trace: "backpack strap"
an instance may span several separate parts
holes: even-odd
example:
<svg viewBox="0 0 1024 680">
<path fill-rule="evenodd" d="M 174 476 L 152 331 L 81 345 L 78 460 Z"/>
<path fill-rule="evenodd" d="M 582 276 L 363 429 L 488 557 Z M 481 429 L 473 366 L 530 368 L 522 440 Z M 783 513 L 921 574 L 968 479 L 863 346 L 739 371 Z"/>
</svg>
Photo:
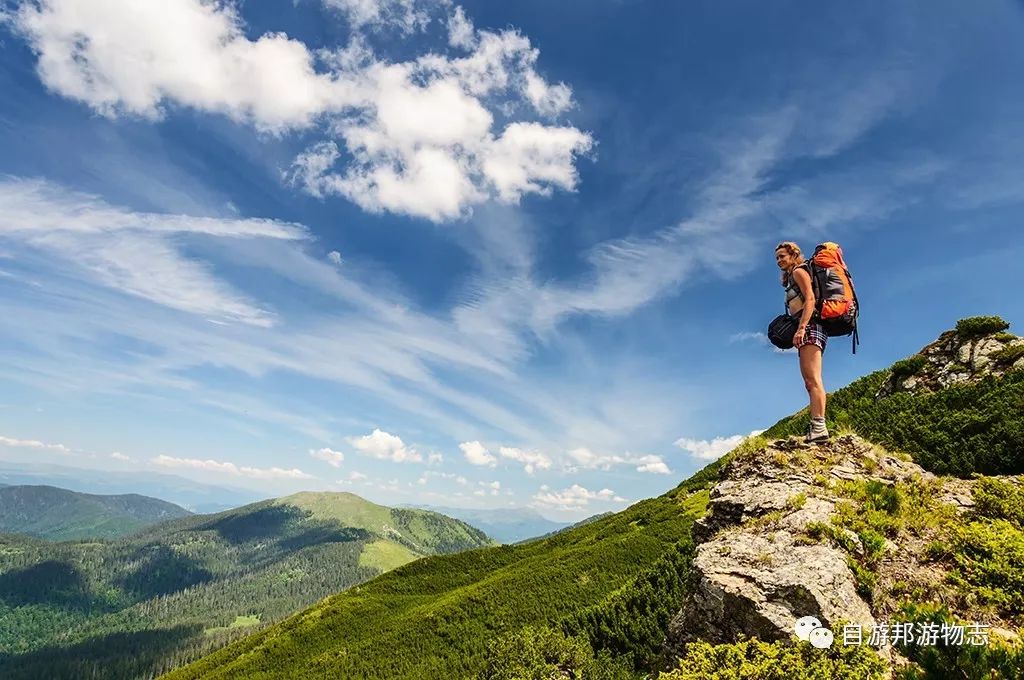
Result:
<svg viewBox="0 0 1024 680">
<path fill-rule="evenodd" d="M 855 312 L 853 322 L 852 347 L 852 352 L 855 356 L 857 346 L 859 343 L 859 338 L 858 325 L 860 309 L 859 301 L 857 296 L 853 278 L 846 267 L 844 265 L 844 271 L 850 283 L 853 300 L 855 307 Z"/>
</svg>

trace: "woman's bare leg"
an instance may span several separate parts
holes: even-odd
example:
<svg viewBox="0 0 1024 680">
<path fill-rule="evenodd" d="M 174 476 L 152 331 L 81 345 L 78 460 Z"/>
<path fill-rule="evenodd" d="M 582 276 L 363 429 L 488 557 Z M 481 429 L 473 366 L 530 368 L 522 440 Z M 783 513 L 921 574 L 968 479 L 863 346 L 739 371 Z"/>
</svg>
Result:
<svg viewBox="0 0 1024 680">
<path fill-rule="evenodd" d="M 815 345 L 805 345 L 799 348 L 800 367 L 810 402 L 810 417 L 824 417 L 826 405 L 826 395 L 822 378 L 822 349 Z"/>
</svg>

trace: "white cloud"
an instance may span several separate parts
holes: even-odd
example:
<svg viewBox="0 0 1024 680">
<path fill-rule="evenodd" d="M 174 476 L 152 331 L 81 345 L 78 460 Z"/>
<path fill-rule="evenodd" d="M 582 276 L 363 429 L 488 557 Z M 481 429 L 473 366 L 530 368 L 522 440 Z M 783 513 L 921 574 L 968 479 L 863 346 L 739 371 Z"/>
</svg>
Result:
<svg viewBox="0 0 1024 680">
<path fill-rule="evenodd" d="M 598 454 L 585 447 L 578 447 L 567 451 L 567 457 L 571 462 L 570 469 L 577 467 L 588 469 L 595 469 L 608 470 L 616 466 L 633 465 L 638 472 L 658 474 L 671 474 L 671 470 L 660 456 L 652 455 L 635 455 L 628 452 L 622 455 L 610 454 Z"/>
<path fill-rule="evenodd" d="M 46 443 L 36 440 L 26 440 L 0 436 L 0 445 L 15 448 L 26 448 L 56 451 L 62 453 L 72 453 L 70 448 L 58 443 Z"/>
<path fill-rule="evenodd" d="M 646 455 L 638 458 L 633 461 L 637 465 L 636 470 L 639 472 L 657 474 L 671 474 L 672 472 L 664 461 L 660 456 L 652 455 Z"/>
<path fill-rule="evenodd" d="M 158 119 L 173 104 L 221 114 L 278 133 L 323 123 L 331 136 L 297 157 L 289 175 L 292 182 L 316 196 L 339 194 L 372 212 L 389 211 L 439 221 L 464 216 L 471 207 L 493 197 L 513 203 L 526 193 L 548 194 L 554 188 L 572 190 L 576 184 L 575 159 L 591 147 L 591 136 L 575 129 L 514 120 L 503 130 L 493 130 L 494 117 L 488 107 L 511 113 L 522 103 L 543 116 L 553 116 L 571 106 L 571 89 L 564 84 L 550 85 L 535 71 L 539 53 L 520 33 L 475 31 L 460 6 L 450 15 L 450 40 L 473 51 L 456 59 L 433 53 L 405 63 L 389 63 L 378 58 L 357 34 L 348 48 L 312 54 L 306 45 L 281 33 L 269 33 L 250 41 L 234 4 L 184 0 L 169 3 L 129 0 L 43 0 L 21 5 L 11 20 L 37 53 L 39 78 L 53 91 L 86 104 L 105 116 L 128 114 Z M 448 10 L 450 3 L 409 0 L 324 0 L 347 15 L 354 27 L 399 24 L 407 34 L 426 26 L 430 7 Z M 340 158 L 338 141 L 345 143 L 349 165 L 338 173 L 332 168 Z"/>
<path fill-rule="evenodd" d="M 326 447 L 316 450 L 310 450 L 310 456 L 316 459 L 324 461 L 335 468 L 339 467 L 344 460 L 344 454 Z"/>
<path fill-rule="evenodd" d="M 459 447 L 468 462 L 473 465 L 482 466 L 489 466 L 493 467 L 496 463 L 496 458 L 478 441 L 460 442 Z"/>
<path fill-rule="evenodd" d="M 585 447 L 578 447 L 568 451 L 567 455 L 570 460 L 577 465 L 583 468 L 590 469 L 599 469 L 608 470 L 615 466 L 632 464 L 635 461 L 631 457 L 612 454 L 598 454 Z"/>
<path fill-rule="evenodd" d="M 725 437 L 717 437 L 711 440 L 697 440 L 689 438 L 680 438 L 673 443 L 699 460 L 716 460 L 736 447 L 746 438 L 759 435 L 764 430 L 754 430 L 748 435 L 736 435 Z"/>
<path fill-rule="evenodd" d="M 342 262 L 342 258 L 340 252 L 336 251 L 330 251 L 328 254 L 328 260 L 335 264 L 339 266 Z"/>
<path fill-rule="evenodd" d="M 110 458 L 120 461 L 125 462 L 130 462 L 134 460 L 132 458 L 120 452 L 113 452 L 110 454 Z"/>
<path fill-rule="evenodd" d="M 501 488 L 501 482 L 496 480 L 497 481 L 487 482 L 483 481 L 479 482 L 479 486 L 485 487 L 485 489 L 474 492 L 474 495 L 484 495 L 488 493 L 493 496 L 499 495 Z"/>
<path fill-rule="evenodd" d="M 500 137 L 487 149 L 482 165 L 483 173 L 494 186 L 503 202 L 516 202 L 526 193 L 550 194 L 552 186 L 573 191 L 578 179 L 574 162 L 576 156 L 590 150 L 592 143 L 590 136 L 572 127 L 554 127 L 533 123 L 516 122 L 509 125 Z"/>
<path fill-rule="evenodd" d="M 567 110 L 572 105 L 572 96 L 571 89 L 563 83 L 551 85 L 533 71 L 525 73 L 526 84 L 525 93 L 538 112 L 544 115 L 554 116 Z"/>
<path fill-rule="evenodd" d="M 246 466 L 239 466 L 230 462 L 224 462 L 208 459 L 177 458 L 161 454 L 151 460 L 154 464 L 164 467 L 190 469 L 258 479 L 311 479 L 315 477 L 296 468 L 290 469 L 283 469 L 278 467 L 264 468 L 258 468 Z"/>
<path fill-rule="evenodd" d="M 550 468 L 552 464 L 551 459 L 546 455 L 537 451 L 502 446 L 498 449 L 501 457 L 516 461 L 524 464 L 524 469 L 527 473 L 532 475 L 537 469 L 545 470 Z"/>
<path fill-rule="evenodd" d="M 614 502 L 625 502 L 624 498 L 616 495 L 611 489 L 605 488 L 598 491 L 591 491 L 581 485 L 575 484 L 570 487 L 559 491 L 550 491 L 543 487 L 541 491 L 533 496 L 533 504 L 544 507 L 556 508 L 562 510 L 576 510 L 585 509 L 591 501 Z"/>
<path fill-rule="evenodd" d="M 744 331 L 746 332 L 739 332 L 732 335 L 728 338 L 729 343 L 746 342 L 752 342 L 765 345 L 770 344 L 770 342 L 765 332 L 761 332 Z"/>
<path fill-rule="evenodd" d="M 122 112 L 153 118 L 160 117 L 169 102 L 224 114 L 238 121 L 251 121 L 263 129 L 277 130 L 309 126 L 320 113 L 337 108 L 347 100 L 347 84 L 314 70 L 313 57 L 304 44 L 280 34 L 266 34 L 254 41 L 245 36 L 242 21 L 233 4 L 186 0 L 170 2 L 123 0 L 43 0 L 38 3 L 24 3 L 13 13 L 14 26 L 27 36 L 38 55 L 38 75 L 48 87 L 59 94 L 86 103 L 101 114 L 111 116 Z"/>
<path fill-rule="evenodd" d="M 358 437 L 349 437 L 348 442 L 357 450 L 364 454 L 374 458 L 396 462 L 422 462 L 422 457 L 418 452 L 407 447 L 400 437 L 375 428 L 371 434 Z"/>
<path fill-rule="evenodd" d="M 461 6 L 457 6 L 449 18 L 447 23 L 448 31 L 448 41 L 451 46 L 468 50 L 473 50 L 477 43 L 475 29 L 471 21 L 467 18 L 463 9 Z"/>
<path fill-rule="evenodd" d="M 352 482 L 359 481 L 367 479 L 367 475 L 356 471 L 353 471 L 349 473 L 347 480 Z"/>
<path fill-rule="evenodd" d="M 318 197 L 339 193 L 370 212 L 390 211 L 439 221 L 462 217 L 473 206 L 493 197 L 512 204 L 528 193 L 548 194 L 555 188 L 573 191 L 577 181 L 575 159 L 592 148 L 591 136 L 574 128 L 513 120 L 502 130 L 493 130 L 495 117 L 488 107 L 498 95 L 530 104 L 540 115 L 553 115 L 571 105 L 571 90 L 564 84 L 551 86 L 534 70 L 538 53 L 524 37 L 513 31 L 498 33 L 480 31 L 471 54 L 454 60 L 434 53 L 411 62 L 389 64 L 363 52 L 355 76 L 365 96 L 362 115 L 335 119 L 332 129 L 343 143 L 352 159 L 344 170 L 336 173 L 333 166 L 343 157 L 335 140 L 319 142 L 297 157 L 289 175 L 291 182 Z M 469 46 L 472 28 L 453 17 L 458 41 Z M 352 58 L 346 53 L 340 60 L 351 64 Z M 408 110 L 417 110 L 417 116 L 407 116 Z M 453 16 L 464 16 L 458 8 Z"/>
<path fill-rule="evenodd" d="M 382 28 L 394 26 L 400 29 L 402 33 L 409 34 L 424 29 L 430 22 L 432 6 L 449 4 L 444 0 L 323 0 L 324 4 L 343 13 L 354 28 Z"/>
<path fill-rule="evenodd" d="M 442 454 L 438 452 L 431 452 L 427 457 L 427 465 L 441 464 L 444 459 Z"/>
</svg>

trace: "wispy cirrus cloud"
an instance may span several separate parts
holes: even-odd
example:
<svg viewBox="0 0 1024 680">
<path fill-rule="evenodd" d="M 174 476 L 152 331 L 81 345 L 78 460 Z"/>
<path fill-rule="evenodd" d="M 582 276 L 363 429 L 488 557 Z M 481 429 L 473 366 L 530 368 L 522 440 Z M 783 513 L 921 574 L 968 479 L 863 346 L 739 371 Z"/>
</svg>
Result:
<svg viewBox="0 0 1024 680">
<path fill-rule="evenodd" d="M 274 323 L 274 314 L 235 290 L 212 272 L 210 267 L 184 255 L 174 239 L 184 235 L 217 239 L 275 239 L 294 241 L 308 238 L 307 231 L 296 225 L 261 219 L 223 219 L 135 212 L 110 205 L 95 195 L 69 191 L 45 181 L 8 178 L 0 181 L 0 238 L 10 239 L 47 254 L 84 279 L 165 306 L 210 318 L 266 327 Z"/>
<path fill-rule="evenodd" d="M 161 467 L 183 469 L 224 474 L 233 476 L 264 480 L 273 479 L 314 479 L 313 475 L 308 474 L 297 468 L 285 469 L 277 467 L 261 468 L 246 466 L 241 466 L 231 462 L 203 459 L 173 457 L 161 453 L 150 461 L 154 464 Z"/>
</svg>

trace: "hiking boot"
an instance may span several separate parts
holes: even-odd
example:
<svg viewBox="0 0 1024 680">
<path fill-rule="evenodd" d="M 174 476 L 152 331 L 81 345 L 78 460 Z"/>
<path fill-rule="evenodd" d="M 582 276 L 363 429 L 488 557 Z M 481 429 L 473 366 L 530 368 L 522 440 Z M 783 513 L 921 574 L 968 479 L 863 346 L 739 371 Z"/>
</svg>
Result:
<svg viewBox="0 0 1024 680">
<path fill-rule="evenodd" d="M 828 441 L 830 436 L 823 418 L 819 420 L 812 418 L 811 422 L 804 440 L 807 443 L 822 443 Z"/>
</svg>

